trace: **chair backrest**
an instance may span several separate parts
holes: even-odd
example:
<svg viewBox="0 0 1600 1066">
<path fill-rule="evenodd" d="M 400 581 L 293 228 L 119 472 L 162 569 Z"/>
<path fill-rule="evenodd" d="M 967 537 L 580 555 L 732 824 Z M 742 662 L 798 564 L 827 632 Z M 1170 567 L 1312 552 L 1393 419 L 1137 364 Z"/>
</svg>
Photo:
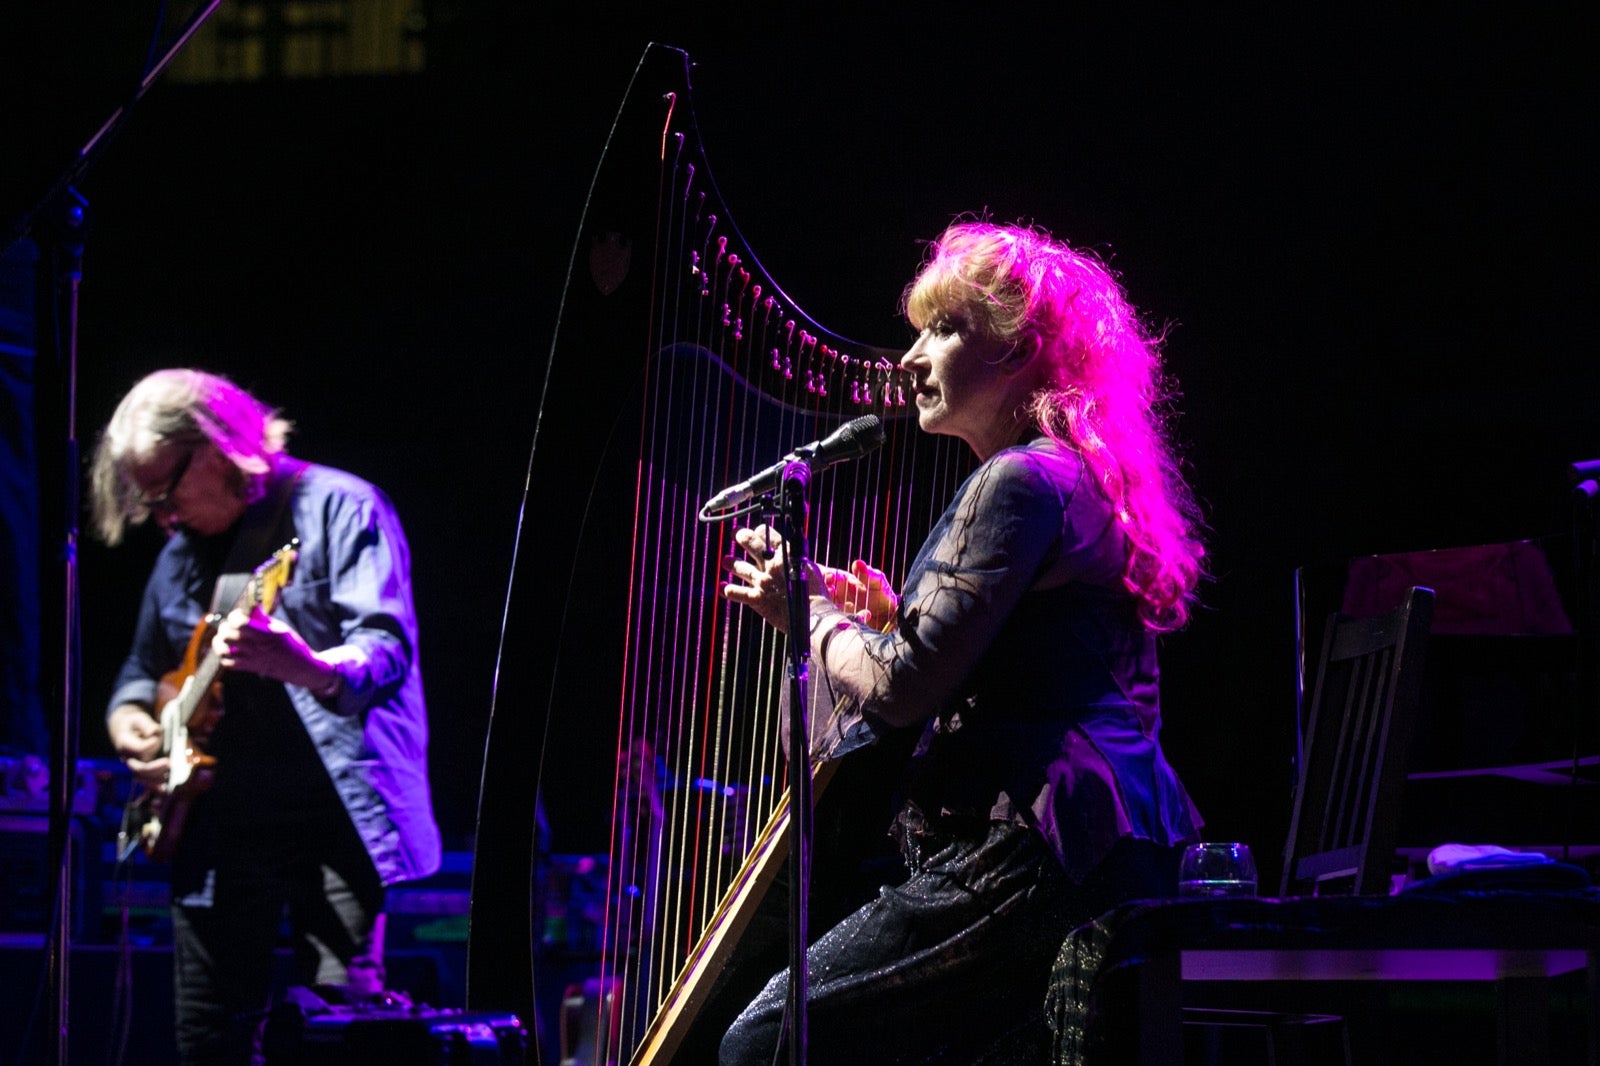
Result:
<svg viewBox="0 0 1600 1066">
<path fill-rule="evenodd" d="M 1362 895 L 1387 894 L 1408 751 L 1421 695 L 1424 660 L 1435 598 L 1431 588 L 1411 587 L 1399 607 L 1380 617 L 1360 619 L 1335 613 L 1328 619 L 1315 681 L 1305 754 L 1285 851 L 1280 896 L 1351 892 Z"/>
</svg>

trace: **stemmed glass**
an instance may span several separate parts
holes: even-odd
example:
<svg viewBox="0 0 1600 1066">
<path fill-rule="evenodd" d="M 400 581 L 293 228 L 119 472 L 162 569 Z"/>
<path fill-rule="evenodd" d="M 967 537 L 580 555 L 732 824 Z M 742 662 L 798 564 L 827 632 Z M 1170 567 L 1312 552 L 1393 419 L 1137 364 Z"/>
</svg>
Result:
<svg viewBox="0 0 1600 1066">
<path fill-rule="evenodd" d="M 1252 897 L 1257 894 L 1257 873 L 1249 847 L 1242 843 L 1197 843 L 1186 848 L 1181 859 L 1179 878 L 1179 897 L 1184 898 L 1221 898 Z"/>
</svg>

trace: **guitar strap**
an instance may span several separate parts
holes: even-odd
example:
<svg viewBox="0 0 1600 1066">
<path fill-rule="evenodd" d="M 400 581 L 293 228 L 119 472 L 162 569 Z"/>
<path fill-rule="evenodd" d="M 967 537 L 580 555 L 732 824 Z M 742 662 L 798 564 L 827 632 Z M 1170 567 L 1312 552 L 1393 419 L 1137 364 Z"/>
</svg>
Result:
<svg viewBox="0 0 1600 1066">
<path fill-rule="evenodd" d="M 224 571 L 216 580 L 209 614 L 222 613 L 239 603 L 256 567 L 270 554 L 285 543 L 293 531 L 282 528 L 294 490 L 309 464 L 285 457 L 279 464 L 266 498 L 248 509 L 224 565 Z"/>
</svg>

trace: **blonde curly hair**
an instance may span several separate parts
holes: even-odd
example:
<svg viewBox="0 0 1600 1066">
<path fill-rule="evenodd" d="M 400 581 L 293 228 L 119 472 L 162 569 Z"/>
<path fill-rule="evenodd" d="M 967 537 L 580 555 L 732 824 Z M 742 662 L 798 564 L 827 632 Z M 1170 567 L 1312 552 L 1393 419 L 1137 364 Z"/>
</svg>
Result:
<svg viewBox="0 0 1600 1066">
<path fill-rule="evenodd" d="M 1161 369 L 1161 336 L 1145 327 L 1112 272 L 1098 259 L 1030 226 L 964 221 L 953 224 L 930 245 L 922 267 L 901 301 L 908 320 L 918 329 L 943 315 L 960 314 L 989 336 L 1009 344 L 1033 344 L 1049 364 L 1052 381 L 1033 395 L 1026 411 L 1040 431 L 1079 453 L 1110 500 L 1133 546 L 1124 573 L 1125 586 L 1139 599 L 1141 617 L 1148 627 L 1165 632 L 1185 626 L 1203 573 L 1199 511 L 1167 438 L 1165 422 L 1172 391 Z"/>
</svg>

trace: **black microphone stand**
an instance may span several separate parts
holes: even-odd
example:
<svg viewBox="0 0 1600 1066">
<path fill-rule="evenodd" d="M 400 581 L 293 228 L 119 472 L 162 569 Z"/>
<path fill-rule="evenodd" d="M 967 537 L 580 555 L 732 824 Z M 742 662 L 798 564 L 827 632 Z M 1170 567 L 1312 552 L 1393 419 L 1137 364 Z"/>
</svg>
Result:
<svg viewBox="0 0 1600 1066">
<path fill-rule="evenodd" d="M 58 726 L 50 732 L 48 863 L 53 904 L 46 934 L 47 1029 L 55 1047 L 55 1062 L 68 1062 L 68 998 L 74 873 L 70 828 L 77 782 L 79 708 L 77 547 L 78 543 L 78 448 L 75 422 L 76 330 L 84 237 L 87 229 L 86 202 L 68 187 L 69 195 L 53 203 L 35 230 L 40 236 L 36 321 L 35 394 L 37 403 L 54 411 L 63 431 L 53 434 L 48 417 L 36 420 L 38 467 L 40 478 L 40 696 L 58 708 Z"/>
<path fill-rule="evenodd" d="M 811 470 L 806 461 L 798 460 L 787 463 L 782 476 L 782 528 L 788 611 L 790 703 L 789 711 L 790 977 L 787 1008 L 789 1064 L 803 1066 L 806 1062 L 808 976 L 806 958 L 813 811 L 809 726 L 807 720 L 809 645 L 809 565 L 806 532 L 807 506 Z"/>
<path fill-rule="evenodd" d="M 701 508 L 699 521 L 718 522 L 758 511 L 778 528 L 783 545 L 788 620 L 789 698 L 788 726 L 790 895 L 790 977 L 786 1011 L 790 1066 L 804 1066 L 806 1061 L 808 984 L 807 961 L 810 870 L 814 819 L 807 688 L 810 651 L 808 547 L 806 537 L 809 490 L 813 458 L 825 465 L 870 451 L 884 443 L 881 424 L 875 416 L 857 419 L 823 443 L 798 450 L 756 477 L 719 494 Z M 842 441 L 852 450 L 849 456 L 826 457 L 829 443 Z M 774 486 L 769 479 L 781 464 L 781 477 Z M 782 499 L 775 503 L 773 488 Z"/>
<path fill-rule="evenodd" d="M 48 850 L 53 913 L 46 937 L 46 975 L 49 988 L 47 1025 L 58 1066 L 69 1063 L 70 974 L 74 870 L 70 841 L 70 828 L 77 783 L 80 706 L 78 529 L 80 472 L 76 420 L 78 317 L 84 245 L 88 226 L 88 202 L 75 187 L 161 73 L 224 0 L 210 0 L 190 18 L 171 46 L 149 67 L 129 101 L 116 109 L 81 149 L 39 204 L 16 223 L 5 242 L 7 248 L 33 233 L 40 244 L 37 323 L 36 396 L 54 415 L 37 421 L 41 500 L 41 634 L 57 633 L 57 641 L 41 639 L 40 676 L 58 709 L 58 726 L 51 737 Z"/>
</svg>

